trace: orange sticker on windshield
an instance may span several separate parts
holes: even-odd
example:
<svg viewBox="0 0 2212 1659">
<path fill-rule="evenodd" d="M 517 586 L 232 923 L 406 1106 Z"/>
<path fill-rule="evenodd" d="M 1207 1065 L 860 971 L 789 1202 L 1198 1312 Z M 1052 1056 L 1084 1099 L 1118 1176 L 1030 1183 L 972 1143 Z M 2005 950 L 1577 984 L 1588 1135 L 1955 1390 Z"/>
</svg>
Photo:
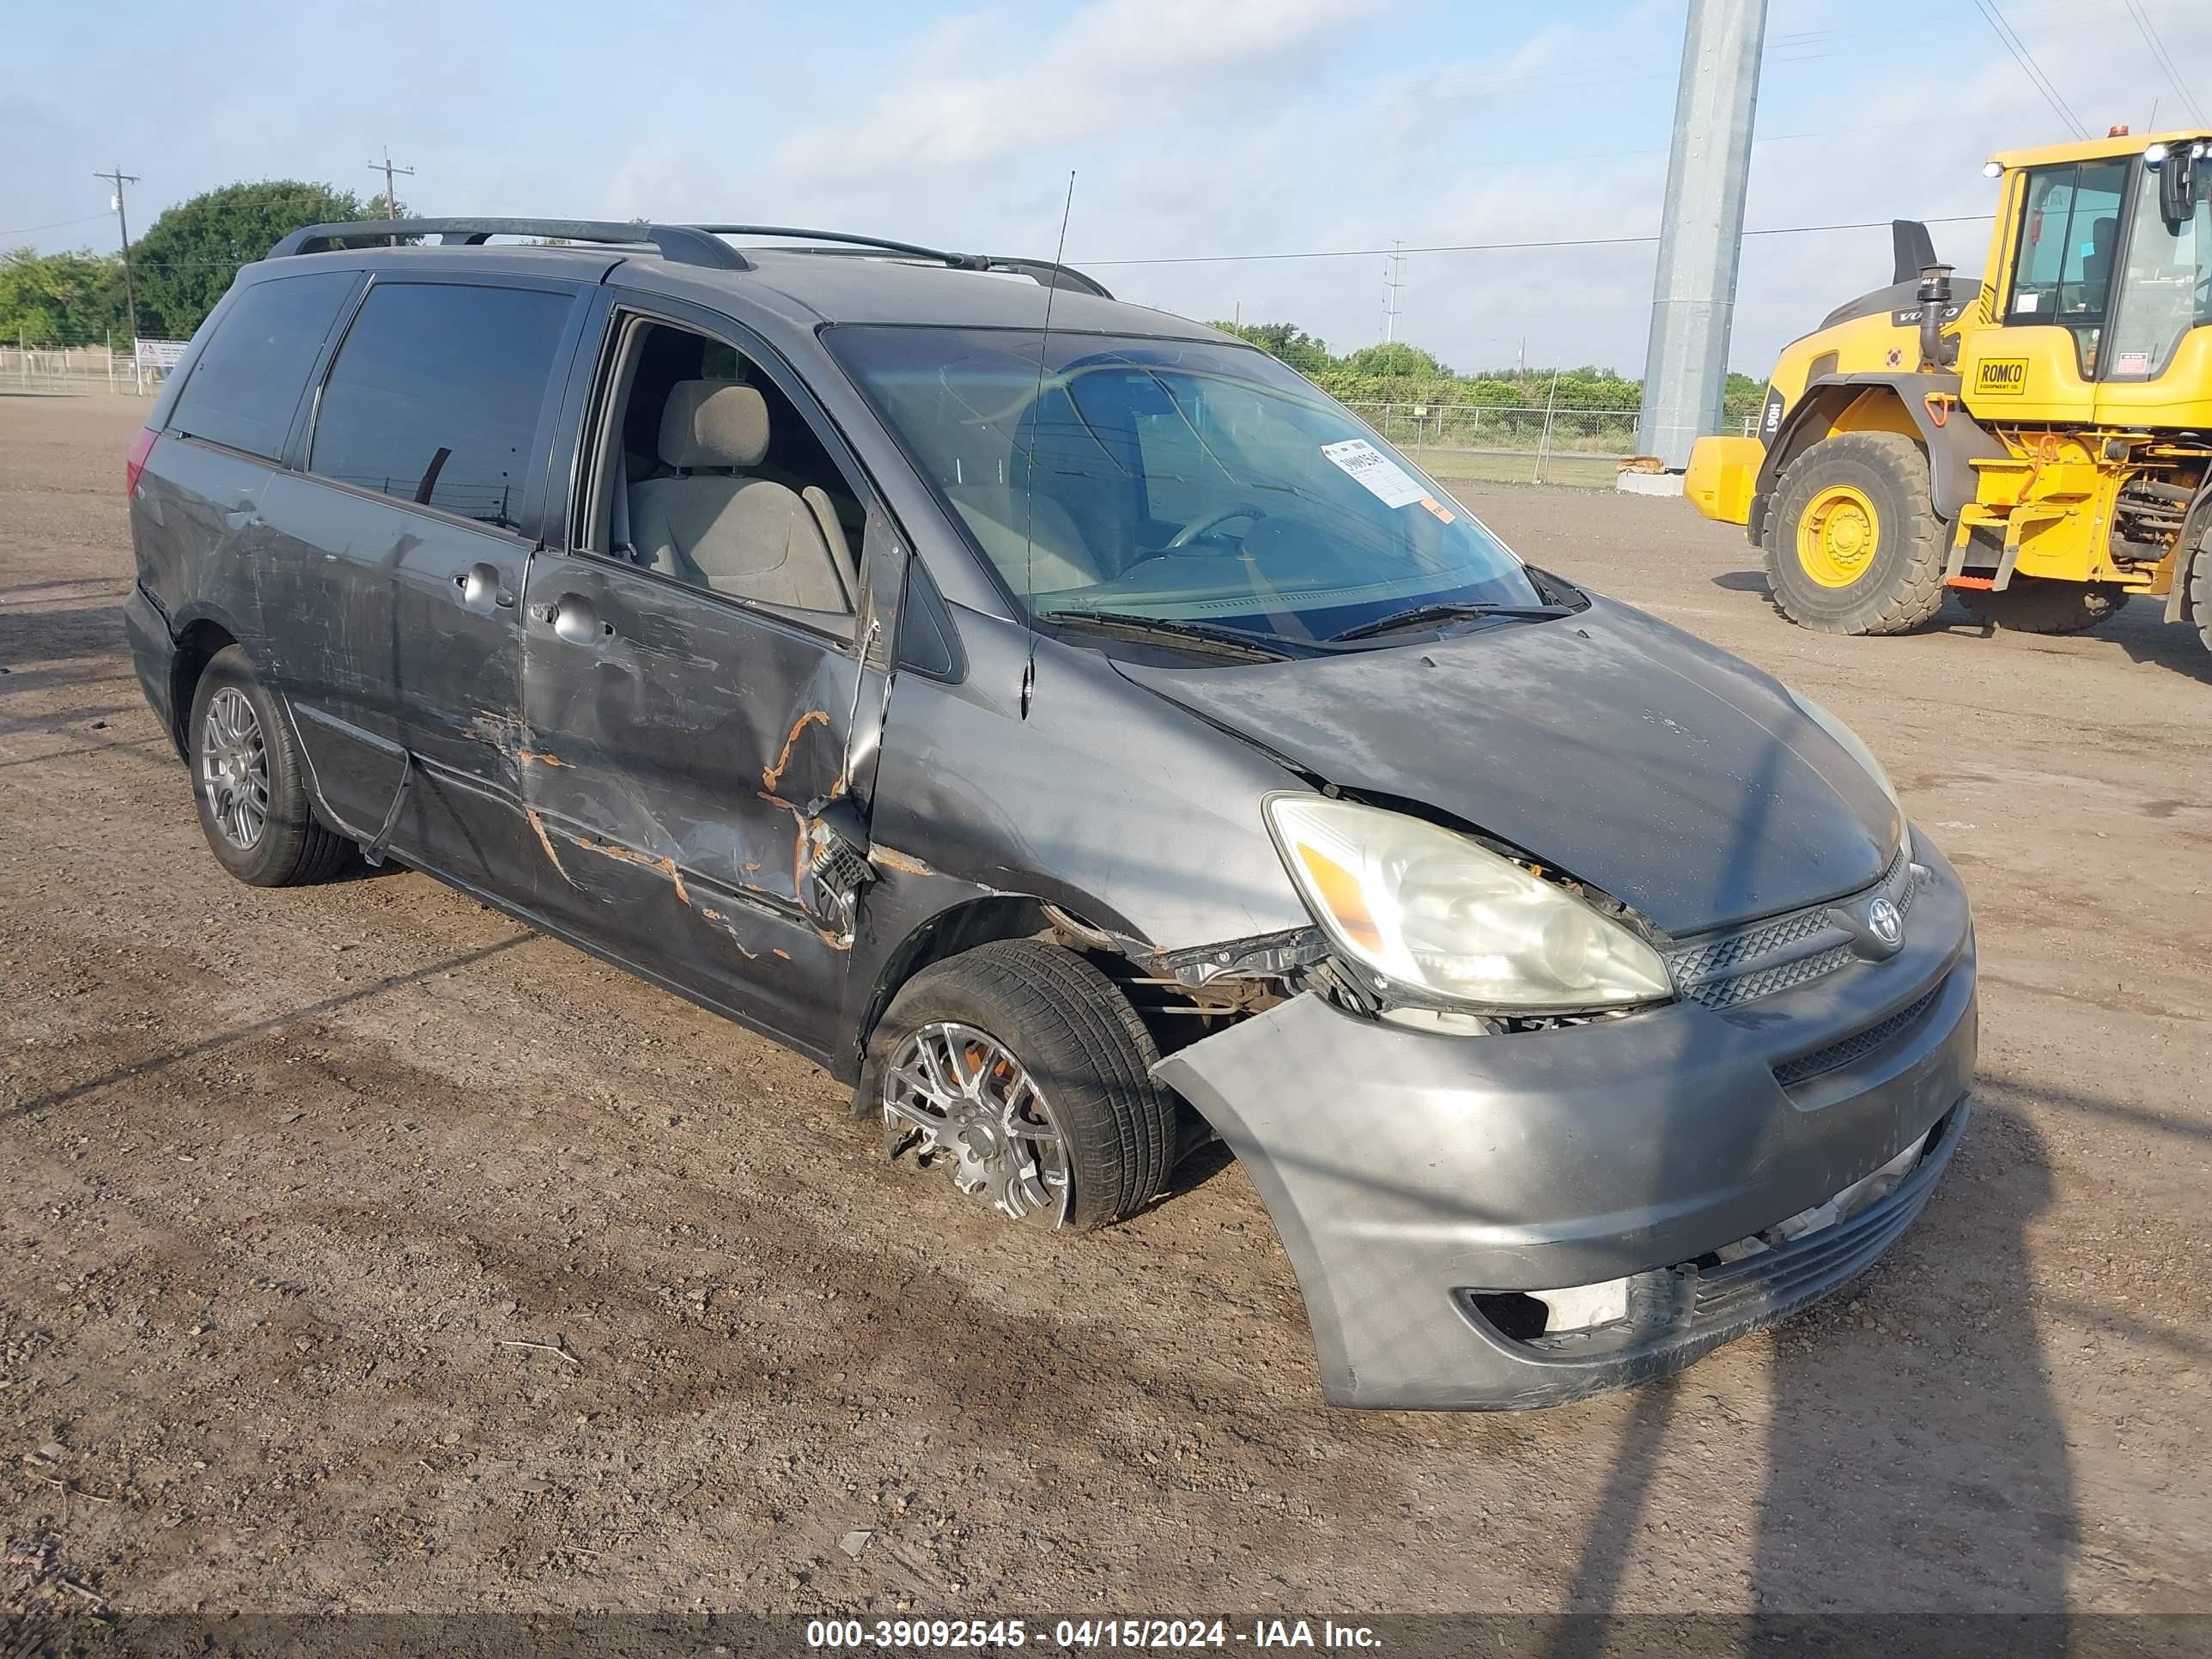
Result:
<svg viewBox="0 0 2212 1659">
<path fill-rule="evenodd" d="M 1423 496 L 1419 503 L 1441 521 L 1448 525 L 1455 521 L 1454 514 L 1433 498 Z"/>
</svg>

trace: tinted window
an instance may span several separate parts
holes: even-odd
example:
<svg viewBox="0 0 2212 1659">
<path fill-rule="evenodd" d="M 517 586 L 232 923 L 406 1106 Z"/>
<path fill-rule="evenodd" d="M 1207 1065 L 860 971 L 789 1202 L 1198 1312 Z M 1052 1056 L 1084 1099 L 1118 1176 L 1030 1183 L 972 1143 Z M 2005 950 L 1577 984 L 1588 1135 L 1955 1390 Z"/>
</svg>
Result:
<svg viewBox="0 0 2212 1659">
<path fill-rule="evenodd" d="M 241 290 L 200 355 L 170 418 L 171 428 L 271 459 L 278 458 L 315 358 L 358 277 L 355 273 L 331 271 L 264 281 Z"/>
<path fill-rule="evenodd" d="M 318 474 L 489 524 L 512 528 L 521 509 L 534 434 L 572 301 L 564 294 L 492 287 L 392 283 L 374 287 L 341 347 L 322 395 L 309 465 Z"/>
</svg>

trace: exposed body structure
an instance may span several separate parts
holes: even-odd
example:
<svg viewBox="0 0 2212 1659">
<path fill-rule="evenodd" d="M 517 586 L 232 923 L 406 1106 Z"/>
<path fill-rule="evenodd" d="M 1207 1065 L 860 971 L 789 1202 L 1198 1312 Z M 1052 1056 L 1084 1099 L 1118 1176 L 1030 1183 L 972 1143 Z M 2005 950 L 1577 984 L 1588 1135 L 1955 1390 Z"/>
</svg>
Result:
<svg viewBox="0 0 2212 1659">
<path fill-rule="evenodd" d="M 1772 373 L 1757 436 L 1703 439 L 1692 454 L 1685 491 L 1707 516 L 1739 524 L 1764 550 L 1775 601 L 1793 621 L 1829 632 L 1902 633 L 1930 620 L 1948 592 L 1988 624 L 2056 634 L 2092 626 L 2138 593 L 2163 601 L 2167 621 L 2192 623 L 2212 645 L 2212 134 L 2188 132 L 2147 139 L 2119 133 L 2103 140 L 2000 153 L 1987 170 L 2003 181 L 1984 278 L 1953 281 L 1919 224 L 1898 223 L 1896 283 L 1838 307 L 1818 330 L 1785 347 Z"/>
</svg>

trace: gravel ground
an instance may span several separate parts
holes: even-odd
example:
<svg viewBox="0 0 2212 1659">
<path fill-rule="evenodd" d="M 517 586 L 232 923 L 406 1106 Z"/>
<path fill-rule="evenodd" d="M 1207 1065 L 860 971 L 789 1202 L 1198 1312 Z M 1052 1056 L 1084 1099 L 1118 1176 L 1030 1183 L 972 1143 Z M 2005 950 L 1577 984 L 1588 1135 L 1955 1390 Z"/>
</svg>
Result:
<svg viewBox="0 0 2212 1659">
<path fill-rule="evenodd" d="M 1984 637 L 1964 619 L 1907 640 L 1832 640 L 1774 616 L 1741 538 L 1672 501 L 1473 485 L 1463 497 L 1531 556 L 1752 657 L 1831 705 L 1867 737 L 1974 892 L 1983 949 L 1982 1112 L 1936 1201 L 1882 1265 L 1838 1300 L 1644 1390 L 1530 1417 L 1370 1416 L 1322 1408 L 1295 1282 L 1249 1183 L 1216 1158 L 1133 1224 L 1070 1242 L 992 1225 L 940 1182 L 884 1166 L 827 1077 L 756 1038 L 406 872 L 272 893 L 230 883 L 204 849 L 180 769 L 142 702 L 120 641 L 131 564 L 120 473 L 136 400 L 0 396 L 0 1613 L 91 1604 L 63 1578 L 121 1608 L 1091 1610 L 2004 1609 L 2204 1610 L 2212 1578 L 2208 1148 L 2211 1148 L 2212 657 L 2142 602 L 2091 637 Z"/>
</svg>

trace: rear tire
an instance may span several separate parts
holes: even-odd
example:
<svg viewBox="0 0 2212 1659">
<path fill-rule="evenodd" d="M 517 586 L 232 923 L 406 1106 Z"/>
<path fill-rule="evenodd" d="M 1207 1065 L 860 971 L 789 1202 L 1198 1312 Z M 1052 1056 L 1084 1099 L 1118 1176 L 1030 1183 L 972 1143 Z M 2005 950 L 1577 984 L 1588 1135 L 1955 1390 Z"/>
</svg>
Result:
<svg viewBox="0 0 2212 1659">
<path fill-rule="evenodd" d="M 2116 584 L 2078 583 L 2015 576 L 2002 592 L 1960 588 L 1957 593 L 1964 608 L 1979 623 L 2007 631 L 2051 635 L 2075 634 L 2093 628 L 2122 609 L 2130 596 Z"/>
<path fill-rule="evenodd" d="M 1139 1212 L 1165 1188 L 1178 1142 L 1174 1097 L 1150 1077 L 1159 1054 L 1139 1013 L 1113 981 L 1083 957 L 1056 945 L 1026 939 L 988 944 L 933 964 L 910 980 L 896 996 L 868 1042 L 858 1099 L 885 1118 L 896 1141 L 911 1133 L 911 1121 L 886 1110 L 887 1088 L 897 1079 L 894 1061 L 909 1052 L 909 1039 L 953 1028 L 995 1042 L 1035 1082 L 1047 1119 L 1064 1142 L 1066 1199 L 1058 1223 L 1073 1231 L 1092 1231 Z M 955 1156 L 946 1150 L 933 1150 L 932 1162 Z"/>
<path fill-rule="evenodd" d="M 185 732 L 187 757 L 201 828 L 218 862 L 233 876 L 248 884 L 268 887 L 307 884 L 328 879 L 344 864 L 354 845 L 316 819 L 304 783 L 304 769 L 286 719 L 256 678 L 243 648 L 233 644 L 210 658 L 196 684 Z"/>
<path fill-rule="evenodd" d="M 1893 635 L 1922 627 L 1936 615 L 1944 599 L 1945 527 L 1933 509 L 1927 459 L 1917 443 L 1899 433 L 1863 432 L 1840 434 L 1817 442 L 1790 465 L 1780 481 L 1763 535 L 1770 590 L 1778 606 L 1791 621 L 1820 631 L 1852 635 Z"/>
</svg>

